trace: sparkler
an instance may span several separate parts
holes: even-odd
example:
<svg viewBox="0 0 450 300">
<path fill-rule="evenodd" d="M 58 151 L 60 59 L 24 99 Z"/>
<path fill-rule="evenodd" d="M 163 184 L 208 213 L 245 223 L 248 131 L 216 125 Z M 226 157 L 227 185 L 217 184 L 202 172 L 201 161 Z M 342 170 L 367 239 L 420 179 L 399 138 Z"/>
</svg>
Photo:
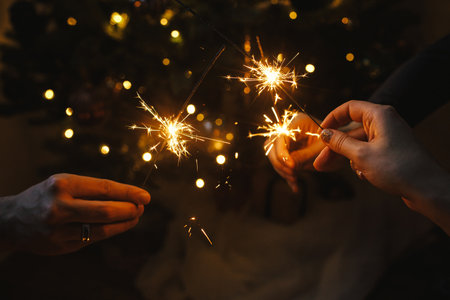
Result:
<svg viewBox="0 0 450 300">
<path fill-rule="evenodd" d="M 252 65 L 244 65 L 249 71 L 249 77 L 235 77 L 227 76 L 226 79 L 236 79 L 247 85 L 248 82 L 252 83 L 256 83 L 256 88 L 258 91 L 258 95 L 267 90 L 275 94 L 274 99 L 274 105 L 276 105 L 279 100 L 282 100 L 278 93 L 282 86 L 288 84 L 293 88 L 297 88 L 297 82 L 299 78 L 306 77 L 306 74 L 300 75 L 295 72 L 295 69 L 291 69 L 287 66 L 298 56 L 298 53 L 285 65 L 285 59 L 280 60 L 276 59 L 271 63 L 266 59 L 259 61 L 253 58 L 251 59 Z"/>
<path fill-rule="evenodd" d="M 230 144 L 228 142 L 197 135 L 198 130 L 191 125 L 188 124 L 184 121 L 191 115 L 187 114 L 182 120 L 178 120 L 179 115 L 176 117 L 173 116 L 169 117 L 163 117 L 159 115 L 153 106 L 149 106 L 138 93 L 138 97 L 140 100 L 141 108 L 151 114 L 153 118 L 157 123 L 157 126 L 152 127 L 147 125 L 140 126 L 134 125 L 130 126 L 130 129 L 139 129 L 146 130 L 147 134 L 150 135 L 154 132 L 158 132 L 157 136 L 161 141 L 150 147 L 150 151 L 155 151 L 159 145 L 162 145 L 161 149 L 165 147 L 171 152 L 177 156 L 179 161 L 183 156 L 187 158 L 190 154 L 186 145 L 191 141 L 206 141 L 206 140 Z"/>
<path fill-rule="evenodd" d="M 303 131 L 299 128 L 291 128 L 291 124 L 297 116 L 298 112 L 294 110 L 286 109 L 280 119 L 277 112 L 273 106 L 272 111 L 274 115 L 276 123 L 270 117 L 265 114 L 264 115 L 266 125 L 258 126 L 257 130 L 263 130 L 263 132 L 253 133 L 250 132 L 248 137 L 251 138 L 257 136 L 262 136 L 268 138 L 268 142 L 264 145 L 265 155 L 268 155 L 272 149 L 277 138 L 286 137 L 296 141 L 297 135 L 301 133 L 306 135 L 319 137 L 320 135 L 318 133 L 314 133 Z"/>
</svg>

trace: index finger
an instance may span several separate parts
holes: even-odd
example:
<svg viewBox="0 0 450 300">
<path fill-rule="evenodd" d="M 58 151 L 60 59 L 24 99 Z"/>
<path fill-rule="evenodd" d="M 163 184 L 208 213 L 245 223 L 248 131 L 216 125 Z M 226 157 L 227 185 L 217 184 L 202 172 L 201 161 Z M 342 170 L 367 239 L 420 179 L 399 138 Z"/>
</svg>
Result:
<svg viewBox="0 0 450 300">
<path fill-rule="evenodd" d="M 76 175 L 68 174 L 63 177 L 67 182 L 67 186 L 70 193 L 73 197 L 78 198 L 86 199 L 122 201 L 132 202 L 136 204 L 148 204 L 150 201 L 150 194 L 146 191 L 135 186 L 120 183 L 110 180 Z"/>
<path fill-rule="evenodd" d="M 364 101 L 351 100 L 341 105 L 329 113 L 322 123 L 322 128 L 330 128 L 335 129 L 339 127 L 347 124 L 352 121 L 361 122 L 371 120 L 372 116 L 372 111 L 379 105 Z"/>
</svg>

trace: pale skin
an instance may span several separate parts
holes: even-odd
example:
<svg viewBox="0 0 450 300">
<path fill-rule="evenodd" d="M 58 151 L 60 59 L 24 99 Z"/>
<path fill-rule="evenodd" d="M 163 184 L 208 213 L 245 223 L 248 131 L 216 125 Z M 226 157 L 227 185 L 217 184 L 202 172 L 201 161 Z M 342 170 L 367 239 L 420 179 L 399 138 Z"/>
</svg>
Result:
<svg viewBox="0 0 450 300">
<path fill-rule="evenodd" d="M 69 174 L 56 174 L 44 181 L 33 186 L 16 196 L 0 197 L 0 250 L 15 251 L 15 250 L 47 255 L 63 254 L 76 251 L 89 244 L 105 239 L 133 228 L 138 222 L 144 211 L 144 206 L 150 202 L 150 194 L 144 190 L 130 185 L 123 184 L 108 180 Z M 81 241 L 81 224 L 90 224 L 91 228 L 90 241 L 86 243 Z"/>
<path fill-rule="evenodd" d="M 342 163 L 342 156 L 352 161 L 353 168 L 361 172 L 363 178 L 378 188 L 392 194 L 400 196 L 408 207 L 424 215 L 434 222 L 450 235 L 450 176 L 446 170 L 439 166 L 415 139 L 411 129 L 391 106 L 379 105 L 363 101 L 349 101 L 335 109 L 321 122 L 324 129 L 321 134 L 322 149 L 318 151 L 314 147 L 313 152 L 317 155 L 313 164 L 315 169 L 319 171 L 326 171 L 333 170 L 338 165 Z M 286 147 L 279 146 L 270 159 L 275 168 L 285 178 L 289 181 L 289 176 L 295 176 L 295 165 L 302 165 L 303 161 L 295 161 L 295 156 L 291 153 L 288 160 L 278 160 L 278 164 L 273 162 L 274 157 L 282 157 L 288 152 Z M 361 127 L 345 133 L 336 129 L 353 121 L 361 123 Z M 279 168 L 281 162 L 285 162 L 283 168 Z"/>
</svg>

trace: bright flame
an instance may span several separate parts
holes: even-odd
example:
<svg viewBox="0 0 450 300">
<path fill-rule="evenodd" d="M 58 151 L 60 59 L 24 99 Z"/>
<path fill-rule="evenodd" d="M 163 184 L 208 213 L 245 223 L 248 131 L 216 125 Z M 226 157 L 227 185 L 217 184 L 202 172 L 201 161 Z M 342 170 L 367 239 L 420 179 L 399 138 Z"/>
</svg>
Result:
<svg viewBox="0 0 450 300">
<path fill-rule="evenodd" d="M 182 156 L 188 157 L 190 153 L 187 148 L 188 141 L 203 141 L 207 140 L 224 143 L 229 143 L 224 141 L 209 138 L 202 136 L 196 134 L 197 130 L 192 126 L 184 122 L 185 120 L 191 114 L 189 114 L 179 122 L 178 117 L 171 116 L 167 118 L 159 115 L 154 107 L 147 105 L 143 99 L 138 95 L 140 100 L 141 108 L 148 112 L 152 115 L 153 119 L 157 121 L 158 126 L 154 127 L 148 126 L 147 125 L 141 126 L 134 125 L 130 126 L 130 129 L 143 129 L 147 131 L 147 135 L 153 132 L 159 132 L 158 137 L 162 140 L 155 145 L 151 147 L 151 151 L 156 149 L 161 144 L 165 146 L 168 150 L 176 155 L 180 160 Z"/>
<path fill-rule="evenodd" d="M 291 128 L 291 124 L 298 114 L 298 112 L 294 110 L 292 111 L 288 109 L 284 111 L 284 113 L 280 119 L 274 107 L 271 108 L 275 118 L 275 122 L 270 118 L 266 115 L 263 115 L 265 119 L 266 125 L 258 126 L 257 130 L 263 130 L 263 132 L 255 133 L 249 133 L 249 138 L 257 136 L 269 137 L 268 142 L 264 146 L 266 157 L 272 149 L 277 138 L 284 137 L 290 138 L 296 142 L 296 135 L 303 131 L 299 128 Z M 315 136 L 319 137 L 319 134 L 315 133 L 308 132 L 304 132 L 305 135 Z"/>
<path fill-rule="evenodd" d="M 295 59 L 298 54 L 293 57 L 289 62 L 285 63 L 285 59 L 280 59 L 283 56 L 279 54 L 276 59 L 270 62 L 266 59 L 260 61 L 252 60 L 252 65 L 244 65 L 249 71 L 249 76 L 243 77 L 238 77 L 226 76 L 227 79 L 237 79 L 247 85 L 247 83 L 252 82 L 256 83 L 256 88 L 259 95 L 266 90 L 273 92 L 276 94 L 274 102 L 277 103 L 277 101 L 282 99 L 278 95 L 277 90 L 282 89 L 285 84 L 289 84 L 293 88 L 297 88 L 298 85 L 297 80 L 306 76 L 306 74 L 298 75 L 295 70 L 288 67 L 291 62 Z M 250 92 L 250 88 L 243 91 L 246 93 Z"/>
</svg>

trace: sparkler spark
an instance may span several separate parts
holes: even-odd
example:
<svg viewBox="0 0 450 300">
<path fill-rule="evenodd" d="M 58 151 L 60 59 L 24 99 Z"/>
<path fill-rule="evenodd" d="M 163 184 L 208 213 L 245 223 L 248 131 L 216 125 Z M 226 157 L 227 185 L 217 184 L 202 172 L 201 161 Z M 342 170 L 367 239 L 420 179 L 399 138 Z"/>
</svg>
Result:
<svg viewBox="0 0 450 300">
<path fill-rule="evenodd" d="M 303 131 L 299 128 L 291 128 L 291 124 L 298 115 L 298 111 L 292 110 L 286 109 L 280 119 L 277 112 L 274 107 L 271 108 L 275 118 L 275 123 L 271 118 L 264 114 L 265 124 L 266 125 L 258 126 L 257 130 L 263 130 L 263 132 L 253 133 L 250 132 L 248 137 L 251 138 L 257 136 L 267 137 L 268 139 L 267 143 L 264 145 L 265 155 L 268 155 L 272 149 L 277 138 L 286 137 L 296 141 L 298 134 L 302 133 L 306 135 L 319 137 L 320 135 L 318 133 L 314 133 Z"/>
<path fill-rule="evenodd" d="M 258 61 L 252 58 L 252 65 L 243 65 L 249 70 L 249 76 L 245 77 L 237 77 L 227 76 L 226 79 L 236 79 L 242 82 L 248 86 L 247 83 L 254 83 L 259 95 L 266 90 L 272 93 L 275 93 L 274 100 L 274 106 L 280 100 L 282 100 L 278 93 L 278 91 L 285 85 L 289 85 L 294 89 L 298 87 L 298 80 L 301 78 L 306 77 L 306 74 L 300 75 L 296 73 L 294 68 L 289 68 L 289 64 L 298 56 L 298 53 L 285 65 L 285 59 L 281 60 L 276 59 L 270 62 L 266 59 Z"/>
<path fill-rule="evenodd" d="M 189 116 L 189 114 L 184 117 L 181 121 L 177 120 L 179 116 L 163 117 L 159 115 L 153 106 L 149 106 L 138 94 L 138 98 L 140 99 L 141 108 L 152 115 L 153 119 L 157 121 L 158 125 L 159 126 L 153 127 L 145 125 L 141 126 L 134 125 L 130 126 L 130 130 L 139 129 L 146 130 L 147 134 L 150 135 L 154 132 L 158 132 L 158 137 L 162 140 L 150 147 L 149 151 L 155 151 L 160 144 L 162 148 L 166 147 L 171 152 L 177 156 L 179 160 L 183 157 L 188 157 L 190 154 L 187 147 L 189 141 L 206 141 L 206 140 L 229 144 L 228 142 L 197 135 L 198 130 L 191 125 L 184 122 Z"/>
<path fill-rule="evenodd" d="M 212 247 L 214 245 L 206 232 L 202 226 L 198 223 L 198 219 L 194 216 L 189 218 L 187 224 L 183 225 L 186 230 L 189 238 L 190 237 L 192 236 L 192 229 L 194 226 L 199 228 L 199 229 L 204 236 Z"/>
</svg>

